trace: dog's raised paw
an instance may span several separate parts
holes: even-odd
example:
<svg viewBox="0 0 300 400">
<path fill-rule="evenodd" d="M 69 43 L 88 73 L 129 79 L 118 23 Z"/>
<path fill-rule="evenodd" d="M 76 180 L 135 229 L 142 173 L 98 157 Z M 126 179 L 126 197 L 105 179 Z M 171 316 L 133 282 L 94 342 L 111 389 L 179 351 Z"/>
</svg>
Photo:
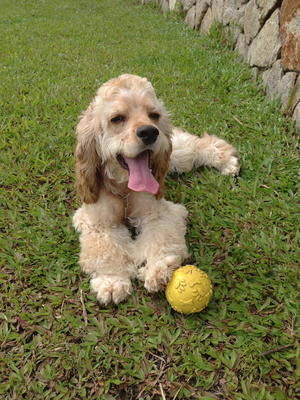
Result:
<svg viewBox="0 0 300 400">
<path fill-rule="evenodd" d="M 156 263 L 142 268 L 139 271 L 138 275 L 138 279 L 144 281 L 144 285 L 146 289 L 150 292 L 156 292 L 160 290 L 164 289 L 170 278 L 174 270 L 180 266 L 181 257 L 177 256 L 168 256 Z"/>
<path fill-rule="evenodd" d="M 145 281 L 144 285 L 146 289 L 150 292 L 156 292 L 163 289 L 164 287 L 167 283 L 169 279 L 170 273 L 167 266 L 165 265 L 158 265 L 156 266 L 151 268 L 146 271 L 145 277 Z"/>
<path fill-rule="evenodd" d="M 235 155 L 231 155 L 228 160 L 226 164 L 222 169 L 221 171 L 222 175 L 228 175 L 237 176 L 239 173 L 240 169 L 240 165 L 238 157 Z"/>
</svg>

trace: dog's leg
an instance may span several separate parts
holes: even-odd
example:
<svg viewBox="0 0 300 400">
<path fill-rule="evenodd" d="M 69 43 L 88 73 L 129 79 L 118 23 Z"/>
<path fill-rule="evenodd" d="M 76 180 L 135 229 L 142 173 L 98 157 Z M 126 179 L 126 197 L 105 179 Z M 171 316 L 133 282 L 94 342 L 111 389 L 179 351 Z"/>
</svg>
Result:
<svg viewBox="0 0 300 400">
<path fill-rule="evenodd" d="M 187 211 L 184 206 L 167 201 L 165 199 L 157 200 L 153 196 L 145 194 L 136 194 L 134 202 L 135 206 L 132 215 L 132 220 L 140 232 L 135 242 L 136 246 L 136 252 L 139 256 L 139 263 L 144 266 L 138 270 L 138 278 L 143 281 L 146 289 L 150 292 L 155 292 L 163 288 L 168 281 L 173 271 L 181 265 L 183 261 L 188 255 L 185 241 L 186 223 Z"/>
<path fill-rule="evenodd" d="M 236 149 L 224 140 L 206 133 L 201 137 L 179 130 L 181 129 L 173 128 L 172 144 L 173 148 L 171 156 L 170 171 L 175 171 L 180 173 L 190 171 L 193 167 L 206 166 L 217 168 L 223 175 L 238 175 L 240 167 Z"/>
<path fill-rule="evenodd" d="M 91 205 L 84 204 L 81 208 L 77 210 L 73 218 L 73 223 L 77 231 L 80 231 L 80 245 L 81 249 L 79 262 L 84 272 L 88 273 L 91 277 L 91 290 L 96 293 L 97 298 L 100 303 L 106 305 L 112 302 L 116 304 L 124 300 L 131 292 L 132 287 L 130 279 L 136 276 L 136 269 L 132 255 L 132 240 L 127 228 L 119 221 L 115 218 L 117 214 L 112 210 L 106 209 L 112 205 L 106 202 L 105 208 L 101 207 L 101 201 Z"/>
</svg>

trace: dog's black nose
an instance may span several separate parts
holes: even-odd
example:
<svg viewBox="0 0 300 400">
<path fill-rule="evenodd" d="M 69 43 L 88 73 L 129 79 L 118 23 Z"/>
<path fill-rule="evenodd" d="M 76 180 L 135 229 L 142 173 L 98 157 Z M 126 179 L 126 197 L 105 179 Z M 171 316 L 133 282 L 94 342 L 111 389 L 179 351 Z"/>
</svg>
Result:
<svg viewBox="0 0 300 400">
<path fill-rule="evenodd" d="M 153 144 L 156 140 L 159 134 L 159 132 L 157 128 L 151 125 L 143 125 L 145 126 L 141 126 L 138 128 L 136 133 L 138 137 L 142 140 L 144 144 L 149 145 Z"/>
</svg>

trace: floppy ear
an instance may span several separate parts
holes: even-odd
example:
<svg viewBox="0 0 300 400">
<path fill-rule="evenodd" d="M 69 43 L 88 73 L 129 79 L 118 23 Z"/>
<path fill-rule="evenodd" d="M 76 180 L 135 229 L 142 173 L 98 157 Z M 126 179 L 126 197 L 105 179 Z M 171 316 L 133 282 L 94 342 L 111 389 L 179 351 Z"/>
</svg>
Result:
<svg viewBox="0 0 300 400">
<path fill-rule="evenodd" d="M 76 131 L 77 136 L 76 159 L 76 184 L 78 193 L 82 201 L 89 204 L 97 202 L 99 195 L 102 180 L 101 175 L 101 161 L 96 147 L 97 141 L 96 135 L 98 134 L 101 128 L 99 119 L 96 115 L 93 104 L 92 103 L 83 114 L 80 121 L 77 126 Z"/>
<path fill-rule="evenodd" d="M 153 175 L 158 182 L 159 184 L 159 188 L 158 192 L 156 195 L 156 199 L 161 199 L 164 195 L 164 190 L 165 186 L 164 181 L 165 181 L 165 177 L 169 170 L 170 157 L 172 150 L 172 144 L 170 138 L 169 140 L 169 145 L 168 150 L 163 151 L 161 152 L 155 157 L 154 162 L 152 167 L 152 171 Z"/>
</svg>

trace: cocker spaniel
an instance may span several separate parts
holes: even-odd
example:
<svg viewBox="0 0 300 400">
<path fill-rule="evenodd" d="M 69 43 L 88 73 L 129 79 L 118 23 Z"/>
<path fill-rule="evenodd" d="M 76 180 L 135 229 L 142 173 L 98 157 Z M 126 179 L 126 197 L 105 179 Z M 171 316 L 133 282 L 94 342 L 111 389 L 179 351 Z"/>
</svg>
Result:
<svg viewBox="0 0 300 400">
<path fill-rule="evenodd" d="M 74 214 L 73 223 L 80 236 L 80 264 L 84 272 L 91 276 L 91 288 L 100 303 L 106 305 L 112 302 L 116 304 L 122 301 L 131 293 L 132 288 L 131 279 L 138 278 L 149 292 L 156 292 L 165 286 L 173 270 L 179 267 L 188 255 L 185 239 L 187 210 L 184 206 L 165 200 L 164 195 L 164 178 L 169 171 L 184 172 L 201 165 L 216 167 L 223 175 L 236 175 L 239 171 L 239 163 L 236 150 L 224 140 L 207 134 L 202 137 L 195 136 L 173 127 L 162 101 L 158 99 L 150 82 L 145 78 L 133 75 L 124 74 L 103 84 L 98 90 L 93 101 L 82 115 L 77 127 L 76 169 L 78 193 L 82 201 L 82 205 Z"/>
</svg>

